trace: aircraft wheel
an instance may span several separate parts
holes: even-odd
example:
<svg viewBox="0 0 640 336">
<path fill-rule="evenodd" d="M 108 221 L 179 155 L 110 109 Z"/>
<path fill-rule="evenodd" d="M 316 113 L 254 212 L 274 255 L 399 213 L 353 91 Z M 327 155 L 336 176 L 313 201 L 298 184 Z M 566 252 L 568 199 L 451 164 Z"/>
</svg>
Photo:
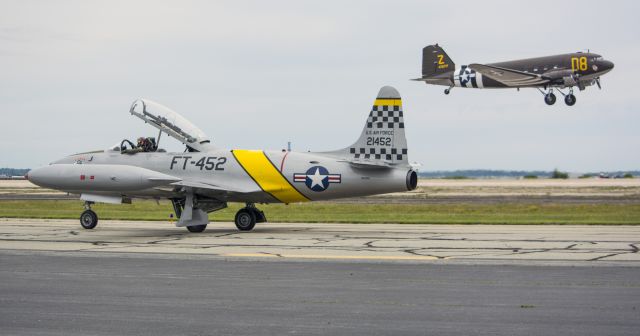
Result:
<svg viewBox="0 0 640 336">
<path fill-rule="evenodd" d="M 566 105 L 571 106 L 572 106 L 576 103 L 576 99 L 575 95 L 571 94 L 567 94 L 569 95 L 565 96 L 565 101 Z"/>
<path fill-rule="evenodd" d="M 445 89 L 444 91 L 445 95 L 448 95 L 450 93 L 450 89 Z"/>
<path fill-rule="evenodd" d="M 202 232 L 206 229 L 207 225 L 208 224 L 205 224 L 201 225 L 197 225 L 187 226 L 188 231 L 194 233 L 198 233 Z"/>
<path fill-rule="evenodd" d="M 244 208 L 239 210 L 236 214 L 235 219 L 235 224 L 237 228 L 241 231 L 249 231 L 253 229 L 256 223 L 256 217 L 255 213 L 252 209 Z"/>
<path fill-rule="evenodd" d="M 544 99 L 546 104 L 548 105 L 552 105 L 555 104 L 556 100 L 556 98 L 555 94 L 551 93 L 547 94 L 546 94 Z"/>
<path fill-rule="evenodd" d="M 86 210 L 81 214 L 80 218 L 80 222 L 81 226 L 85 229 L 92 229 L 96 227 L 98 223 L 98 217 L 96 213 L 94 211 L 90 210 Z"/>
</svg>

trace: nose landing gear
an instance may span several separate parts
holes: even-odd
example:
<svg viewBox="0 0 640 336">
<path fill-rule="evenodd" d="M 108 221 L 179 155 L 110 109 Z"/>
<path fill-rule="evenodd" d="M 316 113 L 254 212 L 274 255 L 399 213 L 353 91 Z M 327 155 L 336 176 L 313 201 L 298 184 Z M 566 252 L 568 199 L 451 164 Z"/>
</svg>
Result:
<svg viewBox="0 0 640 336">
<path fill-rule="evenodd" d="M 90 208 L 93 203 L 93 202 L 86 201 L 84 205 L 85 209 L 82 213 L 80 217 L 80 222 L 81 226 L 85 229 L 92 229 L 96 227 L 98 223 L 98 217 L 96 213 Z"/>
</svg>

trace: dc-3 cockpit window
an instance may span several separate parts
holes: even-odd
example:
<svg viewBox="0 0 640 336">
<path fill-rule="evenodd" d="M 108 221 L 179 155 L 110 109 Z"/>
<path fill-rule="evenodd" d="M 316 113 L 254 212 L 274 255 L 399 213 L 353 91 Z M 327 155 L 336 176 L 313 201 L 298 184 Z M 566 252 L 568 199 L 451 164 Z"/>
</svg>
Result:
<svg viewBox="0 0 640 336">
<path fill-rule="evenodd" d="M 139 99 L 134 102 L 131 107 L 129 112 L 133 115 L 139 118 L 157 128 L 161 131 L 177 139 L 186 145 L 189 150 L 200 151 L 206 147 L 211 143 L 205 133 L 179 114 L 160 104 L 146 99 Z M 150 148 L 158 146 L 150 138 L 152 144 L 146 144 Z"/>
</svg>

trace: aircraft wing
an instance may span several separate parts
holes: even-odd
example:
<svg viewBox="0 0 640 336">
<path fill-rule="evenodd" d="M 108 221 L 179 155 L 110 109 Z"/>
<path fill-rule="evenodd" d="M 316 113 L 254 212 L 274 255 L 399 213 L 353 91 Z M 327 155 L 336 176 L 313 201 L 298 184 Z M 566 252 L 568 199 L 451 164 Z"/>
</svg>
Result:
<svg viewBox="0 0 640 336">
<path fill-rule="evenodd" d="M 520 71 L 496 66 L 479 64 L 470 64 L 469 67 L 477 72 L 481 73 L 482 75 L 492 79 L 510 87 L 519 87 L 539 85 L 545 84 L 550 82 L 550 78 L 537 74 Z"/>
<path fill-rule="evenodd" d="M 210 194 L 248 194 L 256 192 L 261 192 L 262 190 L 258 188 L 244 188 L 236 186 L 232 187 L 228 186 L 220 185 L 194 181 L 186 181 L 181 181 L 170 183 L 170 185 L 175 186 L 179 186 L 188 187 L 201 190 L 203 193 Z"/>
</svg>

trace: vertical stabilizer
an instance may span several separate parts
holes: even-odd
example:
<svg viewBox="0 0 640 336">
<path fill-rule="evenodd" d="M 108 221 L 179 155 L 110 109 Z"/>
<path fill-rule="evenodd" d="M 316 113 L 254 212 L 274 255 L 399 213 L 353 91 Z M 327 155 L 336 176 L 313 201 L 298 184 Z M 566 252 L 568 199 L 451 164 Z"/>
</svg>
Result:
<svg viewBox="0 0 640 336">
<path fill-rule="evenodd" d="M 342 150 L 332 152 L 327 154 L 339 155 L 353 162 L 361 162 L 364 164 L 378 164 L 382 165 L 389 164 L 393 165 L 400 164 L 408 164 L 407 151 L 407 144 L 405 134 L 405 125 L 401 98 L 399 92 L 394 88 L 390 86 L 386 86 L 381 88 L 371 110 L 359 139 L 352 145 Z"/>
<path fill-rule="evenodd" d="M 425 78 L 431 77 L 455 71 L 455 64 L 442 48 L 437 44 L 433 45 L 430 45 L 423 48 L 422 69 L 422 77 Z"/>
</svg>

